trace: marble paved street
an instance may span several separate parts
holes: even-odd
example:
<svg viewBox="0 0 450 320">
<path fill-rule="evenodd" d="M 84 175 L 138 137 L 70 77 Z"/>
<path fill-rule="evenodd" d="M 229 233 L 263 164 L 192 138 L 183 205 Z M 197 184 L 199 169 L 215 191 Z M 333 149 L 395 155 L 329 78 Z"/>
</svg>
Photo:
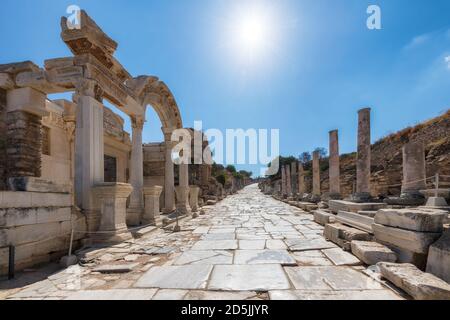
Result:
<svg viewBox="0 0 450 320">
<path fill-rule="evenodd" d="M 391 289 L 354 256 L 322 238 L 323 227 L 315 223 L 312 215 L 262 194 L 255 184 L 213 206 L 204 207 L 205 214 L 198 218 L 181 222 L 182 231 L 176 234 L 160 228 L 140 238 L 111 247 L 86 249 L 77 255 L 82 258 L 80 264 L 64 270 L 54 270 L 55 265 L 21 274 L 14 282 L 0 282 L 0 299 L 190 299 L 347 299 L 403 299 Z"/>
</svg>

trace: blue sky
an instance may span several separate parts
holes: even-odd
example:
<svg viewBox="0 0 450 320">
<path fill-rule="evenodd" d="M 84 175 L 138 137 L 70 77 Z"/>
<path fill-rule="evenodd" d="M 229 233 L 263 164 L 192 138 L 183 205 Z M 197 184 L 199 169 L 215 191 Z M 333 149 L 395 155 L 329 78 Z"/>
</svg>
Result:
<svg viewBox="0 0 450 320">
<path fill-rule="evenodd" d="M 68 5 L 75 4 L 86 10 L 106 32 L 120 44 L 116 56 L 132 75 L 148 74 L 157 76 L 168 84 L 176 98 L 186 127 L 192 127 L 195 120 L 202 120 L 205 128 L 280 129 L 281 151 L 283 155 L 297 155 L 304 151 L 311 151 L 317 147 L 328 147 L 328 130 L 340 129 L 340 144 L 342 153 L 355 151 L 356 145 L 357 109 L 367 106 L 373 107 L 373 142 L 388 133 L 438 115 L 450 107 L 450 62 L 445 59 L 450 56 L 450 1 L 372 0 L 279 0 L 275 1 L 255 0 L 174 0 L 146 1 L 92 0 L 88 1 L 42 0 L 3 0 L 0 15 L 0 63 L 31 60 L 40 65 L 46 59 L 67 56 L 71 54 L 60 38 L 59 18 L 64 15 Z M 248 58 L 248 50 L 236 44 L 240 29 L 235 26 L 255 12 L 263 12 L 266 19 L 263 45 Z M 144 132 L 144 142 L 162 140 L 159 118 L 150 109 Z M 382 30 L 370 30 L 366 28 L 367 8 L 371 4 L 379 5 L 382 11 Z M 257 166 L 242 166 L 258 173 Z"/>
</svg>

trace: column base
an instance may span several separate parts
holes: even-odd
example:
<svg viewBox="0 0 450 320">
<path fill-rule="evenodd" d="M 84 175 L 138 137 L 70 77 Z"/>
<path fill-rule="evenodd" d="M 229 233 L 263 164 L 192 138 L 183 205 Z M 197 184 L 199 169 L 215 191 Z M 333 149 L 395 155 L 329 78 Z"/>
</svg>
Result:
<svg viewBox="0 0 450 320">
<path fill-rule="evenodd" d="M 406 191 L 401 193 L 400 197 L 395 197 L 389 198 L 384 200 L 384 202 L 390 205 L 394 205 L 415 206 L 420 206 L 425 204 L 426 202 L 426 198 L 418 191 Z"/>
<path fill-rule="evenodd" d="M 128 208 L 127 211 L 126 218 L 126 222 L 128 226 L 139 226 L 143 214 L 143 210 L 140 208 Z"/>
<path fill-rule="evenodd" d="M 127 230 L 128 231 L 124 231 L 120 232 L 120 231 L 108 233 L 103 233 L 93 234 L 91 238 L 93 243 L 112 244 L 117 244 L 133 239 L 132 234 Z"/>
</svg>

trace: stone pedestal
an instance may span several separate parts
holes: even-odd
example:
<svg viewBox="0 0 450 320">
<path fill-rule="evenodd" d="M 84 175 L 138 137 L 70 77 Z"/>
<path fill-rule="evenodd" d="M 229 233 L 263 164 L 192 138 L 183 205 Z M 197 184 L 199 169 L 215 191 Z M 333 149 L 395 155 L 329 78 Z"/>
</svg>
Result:
<svg viewBox="0 0 450 320">
<path fill-rule="evenodd" d="M 342 198 L 340 192 L 340 161 L 339 150 L 338 135 L 338 131 L 334 130 L 329 133 L 329 144 L 330 144 L 329 148 L 330 152 L 329 161 L 329 191 L 328 198 L 331 199 L 338 200 Z"/>
<path fill-rule="evenodd" d="M 177 212 L 181 215 L 185 215 L 190 214 L 191 210 L 191 209 L 189 205 L 189 187 L 182 186 L 179 186 L 175 187 L 175 189 L 177 202 L 176 200 L 176 208 Z"/>
<path fill-rule="evenodd" d="M 356 202 L 369 202 L 371 198 L 370 189 L 371 161 L 371 124 L 370 120 L 371 108 L 360 109 L 358 113 L 359 120 L 358 121 L 358 131 L 357 154 L 357 166 L 356 192 L 351 199 Z"/>
<path fill-rule="evenodd" d="M 77 119 L 75 135 L 75 184 L 76 204 L 86 213 L 88 224 L 88 230 L 91 231 L 97 230 L 100 222 L 100 218 L 94 196 L 92 190 L 94 186 L 104 182 L 104 156 L 103 111 L 103 105 L 97 100 L 89 96 L 77 96 Z"/>
<path fill-rule="evenodd" d="M 21 88 L 7 91 L 6 99 L 7 103 L 6 108 L 6 171 L 6 178 L 17 177 L 41 177 L 41 165 L 42 127 L 41 120 L 47 113 L 45 109 L 45 94 L 30 88 Z"/>
<path fill-rule="evenodd" d="M 200 188 L 197 186 L 190 186 L 189 201 L 192 212 L 194 213 L 198 212 L 198 200 Z"/>
<path fill-rule="evenodd" d="M 127 223 L 132 226 L 140 224 L 142 214 L 144 209 L 143 188 L 144 181 L 143 176 L 143 158 L 142 135 L 144 121 L 143 117 L 132 117 L 132 146 L 130 168 L 130 183 L 133 188 L 133 190 L 130 196 L 130 200 L 127 215 Z"/>
<path fill-rule="evenodd" d="M 96 242 L 115 243 L 119 243 L 132 238 L 131 233 L 128 231 L 126 223 L 126 202 L 133 189 L 130 184 L 120 183 L 102 183 L 94 187 L 94 192 L 101 204 L 101 219 L 99 233 L 93 234 L 93 240 Z"/>
<path fill-rule="evenodd" d="M 163 190 L 163 186 L 153 186 L 151 187 L 146 187 L 143 189 L 144 197 L 144 213 L 142 219 L 142 225 L 160 225 L 160 197 Z"/>
<path fill-rule="evenodd" d="M 172 151 L 174 143 L 170 141 L 170 134 L 169 137 L 166 137 L 165 148 L 165 178 L 164 195 L 164 199 L 165 205 L 163 211 L 166 214 L 174 212 L 176 208 L 175 205 L 175 198 L 174 175 L 174 165 L 172 159 Z M 169 133 L 164 133 L 167 134 Z"/>
<path fill-rule="evenodd" d="M 313 153 L 313 190 L 312 194 L 316 197 L 320 197 L 321 195 L 320 176 L 320 158 L 319 151 L 318 153 L 317 151 Z"/>
</svg>

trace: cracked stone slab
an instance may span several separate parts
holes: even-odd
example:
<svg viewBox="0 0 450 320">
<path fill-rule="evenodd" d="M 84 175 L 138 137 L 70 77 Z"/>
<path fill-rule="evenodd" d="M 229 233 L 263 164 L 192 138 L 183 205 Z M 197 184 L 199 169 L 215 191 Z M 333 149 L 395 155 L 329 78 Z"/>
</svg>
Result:
<svg viewBox="0 0 450 320">
<path fill-rule="evenodd" d="M 174 265 L 199 264 L 205 264 L 209 265 L 220 264 L 232 264 L 233 260 L 233 255 L 231 252 L 216 250 L 209 250 L 201 251 L 191 250 L 183 253 L 174 263 Z"/>
<path fill-rule="evenodd" d="M 321 266 L 319 267 L 286 267 L 284 268 L 296 289 L 309 290 L 327 290 L 331 289 L 338 290 L 375 290 L 384 289 L 384 287 L 378 282 L 366 275 L 349 267 L 327 266 Z"/>
<path fill-rule="evenodd" d="M 362 264 L 360 260 L 353 255 L 349 253 L 344 251 L 340 248 L 333 248 L 331 249 L 326 249 L 321 251 L 327 256 L 328 260 L 329 259 L 337 266 L 345 266 L 343 265 L 354 266 L 360 265 Z"/>
<path fill-rule="evenodd" d="M 202 240 L 235 240 L 236 237 L 234 233 L 217 233 L 215 234 L 205 234 L 202 236 Z"/>
<path fill-rule="evenodd" d="M 293 252 L 292 254 L 294 258 L 298 263 L 299 265 L 304 266 L 333 266 L 333 264 L 322 252 L 317 250 L 316 250 L 311 251 Z"/>
<path fill-rule="evenodd" d="M 238 291 L 264 291 L 289 289 L 290 285 L 281 265 L 218 265 L 214 267 L 208 287 L 209 290 Z"/>
<path fill-rule="evenodd" d="M 188 290 L 167 289 L 166 289 L 162 289 L 158 290 L 154 297 L 153 296 L 152 300 L 183 300 L 186 295 L 188 292 Z"/>
<path fill-rule="evenodd" d="M 136 267 L 140 264 L 137 263 L 133 263 L 129 264 L 124 264 L 110 265 L 106 265 L 100 266 L 92 270 L 95 272 L 106 273 L 126 273 L 130 272 Z"/>
<path fill-rule="evenodd" d="M 289 239 L 285 240 L 286 243 L 290 251 L 300 251 L 317 250 L 333 248 L 336 248 L 337 246 L 331 242 L 324 240 L 326 239 L 320 238 L 316 238 L 312 239 Z"/>
<path fill-rule="evenodd" d="M 275 291 L 270 291 L 269 294 L 271 300 L 370 300 L 402 300 L 404 299 L 389 290 L 353 290 L 345 291 L 323 290 L 277 290 Z"/>
<path fill-rule="evenodd" d="M 151 300 L 155 294 L 157 290 L 155 289 L 111 289 L 109 290 L 86 290 L 75 292 L 67 297 L 66 300 Z"/>
<path fill-rule="evenodd" d="M 189 291 L 187 295 L 185 296 L 184 300 L 241 300 L 239 301 L 252 299 L 258 296 L 256 292 L 245 291 L 237 292 L 231 292 L 209 291 L 204 291 L 197 290 L 193 291 Z"/>
<path fill-rule="evenodd" d="M 173 289 L 204 289 L 205 287 L 213 267 L 210 265 L 200 265 L 170 266 L 157 266 L 152 268 L 143 275 L 137 282 L 134 287 L 139 288 L 150 288 Z"/>
<path fill-rule="evenodd" d="M 234 264 L 242 265 L 263 264 L 271 264 L 292 265 L 296 265 L 296 260 L 285 250 L 236 250 L 235 253 Z"/>
<path fill-rule="evenodd" d="M 201 240 L 194 244 L 194 246 L 190 249 L 193 250 L 234 250 L 238 248 L 238 244 L 237 240 Z"/>
</svg>

